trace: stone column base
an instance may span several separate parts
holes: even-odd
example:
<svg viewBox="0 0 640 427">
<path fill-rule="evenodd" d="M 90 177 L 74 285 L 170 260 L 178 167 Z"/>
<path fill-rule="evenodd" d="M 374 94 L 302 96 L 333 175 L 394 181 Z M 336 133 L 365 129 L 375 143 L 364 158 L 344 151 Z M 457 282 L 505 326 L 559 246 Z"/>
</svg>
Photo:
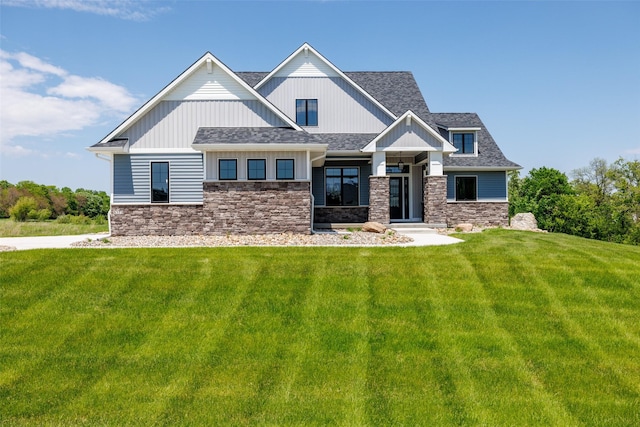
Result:
<svg viewBox="0 0 640 427">
<path fill-rule="evenodd" d="M 369 197 L 369 211 L 368 220 L 385 224 L 390 224 L 390 208 L 389 204 L 390 192 L 389 176 L 370 176 L 369 179 L 370 190 Z"/>
</svg>

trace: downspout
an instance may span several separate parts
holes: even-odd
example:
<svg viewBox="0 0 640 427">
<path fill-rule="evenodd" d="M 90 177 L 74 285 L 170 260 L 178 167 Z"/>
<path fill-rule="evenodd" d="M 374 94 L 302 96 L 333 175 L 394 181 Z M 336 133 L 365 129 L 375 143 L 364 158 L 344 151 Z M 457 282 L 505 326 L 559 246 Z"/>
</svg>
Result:
<svg viewBox="0 0 640 427">
<path fill-rule="evenodd" d="M 111 235 L 111 207 L 113 203 L 113 173 L 114 172 L 110 171 L 110 208 L 107 215 L 109 235 Z M 111 165 L 112 158 L 111 156 L 107 157 L 101 157 L 100 153 L 94 153 L 96 157 L 96 158 L 109 162 Z"/>
</svg>

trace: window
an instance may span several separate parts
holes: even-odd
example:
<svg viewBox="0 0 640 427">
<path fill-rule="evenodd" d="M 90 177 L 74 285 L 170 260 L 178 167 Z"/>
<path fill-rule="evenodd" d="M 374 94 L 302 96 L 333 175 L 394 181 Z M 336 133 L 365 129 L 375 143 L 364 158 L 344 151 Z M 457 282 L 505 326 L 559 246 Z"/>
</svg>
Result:
<svg viewBox="0 0 640 427">
<path fill-rule="evenodd" d="M 456 179 L 456 201 L 473 201 L 477 200 L 477 177 L 473 177 L 458 176 Z"/>
<path fill-rule="evenodd" d="M 296 124 L 303 126 L 318 126 L 318 103 L 317 99 L 296 99 Z"/>
<path fill-rule="evenodd" d="M 359 206 L 358 195 L 358 168 L 326 168 L 326 206 Z"/>
<path fill-rule="evenodd" d="M 250 180 L 266 180 L 266 159 L 247 159 L 247 178 Z"/>
<path fill-rule="evenodd" d="M 453 146 L 459 150 L 455 154 L 475 154 L 475 133 L 453 133 Z"/>
<path fill-rule="evenodd" d="M 169 203 L 169 162 L 151 162 L 151 203 Z"/>
<path fill-rule="evenodd" d="M 281 180 L 294 180 L 294 159 L 276 159 L 276 179 Z"/>
<path fill-rule="evenodd" d="M 237 180 L 237 159 L 219 159 L 219 180 Z"/>
</svg>

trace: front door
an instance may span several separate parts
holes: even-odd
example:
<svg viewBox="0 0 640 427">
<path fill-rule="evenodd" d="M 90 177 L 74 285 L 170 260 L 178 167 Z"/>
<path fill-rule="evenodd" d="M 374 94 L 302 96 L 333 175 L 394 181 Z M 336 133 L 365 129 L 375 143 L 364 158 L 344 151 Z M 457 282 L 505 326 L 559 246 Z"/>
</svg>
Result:
<svg viewBox="0 0 640 427">
<path fill-rule="evenodd" d="M 390 177 L 390 198 L 389 202 L 390 206 L 390 219 L 393 220 L 409 219 L 409 192 L 408 177 Z"/>
</svg>

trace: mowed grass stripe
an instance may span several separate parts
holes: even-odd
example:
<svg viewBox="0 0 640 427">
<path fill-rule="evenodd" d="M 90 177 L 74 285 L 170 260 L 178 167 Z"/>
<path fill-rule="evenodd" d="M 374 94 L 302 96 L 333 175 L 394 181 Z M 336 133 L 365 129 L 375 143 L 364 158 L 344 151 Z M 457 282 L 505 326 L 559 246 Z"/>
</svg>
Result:
<svg viewBox="0 0 640 427">
<path fill-rule="evenodd" d="M 433 248 L 301 248 L 137 249 L 34 251 L 1 254 L 0 296 L 0 424 L 13 425 L 318 425 L 334 424 L 357 425 L 639 425 L 640 372 L 638 340 L 640 248 L 587 241 L 567 236 L 497 231 L 464 236 L 466 244 Z"/>
<path fill-rule="evenodd" d="M 481 272 L 483 282 L 492 285 L 488 287 L 505 320 L 504 325 L 518 342 L 522 353 L 545 388 L 580 423 L 601 425 L 610 423 L 632 425 L 640 419 L 636 406 L 628 401 L 629 396 L 638 396 L 637 383 L 639 368 L 637 360 L 627 358 L 631 354 L 640 354 L 640 349 L 633 343 L 623 352 L 603 352 L 598 342 L 622 338 L 619 334 L 611 335 L 608 328 L 602 328 L 612 321 L 601 313 L 608 308 L 608 302 L 586 300 L 576 296 L 588 290 L 593 277 L 594 267 L 586 261 L 584 251 L 580 248 L 566 253 L 554 243 L 543 238 L 537 253 L 514 251 L 508 256 L 515 277 L 494 275 L 494 270 L 482 266 L 482 261 L 491 253 L 476 253 L 476 271 Z M 632 311 L 638 316 L 638 301 L 632 302 L 633 293 L 617 291 L 622 300 L 616 301 L 615 307 L 626 306 L 629 302 L 635 307 Z M 583 313 L 587 311 L 589 319 L 607 332 L 594 336 L 585 332 L 584 326 L 589 324 Z M 631 257 L 625 262 L 628 269 L 637 271 L 639 265 Z M 628 368 L 636 374 L 623 379 L 617 371 Z M 619 287 L 618 279 L 613 279 L 606 287 Z M 601 413 L 611 413 L 616 415 L 600 418 Z M 625 249 L 619 245 L 611 245 L 610 249 Z M 625 281 L 624 289 L 635 284 Z M 518 289 L 525 297 L 519 302 Z M 543 262 L 532 262 L 532 257 L 538 258 Z M 506 297 L 500 297 L 503 290 L 507 292 Z M 603 263 L 600 272 L 608 267 Z M 584 270 L 584 275 L 575 273 Z M 597 250 L 595 254 L 605 253 Z M 585 248 L 592 242 L 586 242 Z M 566 247 L 566 240 L 561 240 Z"/>
</svg>

